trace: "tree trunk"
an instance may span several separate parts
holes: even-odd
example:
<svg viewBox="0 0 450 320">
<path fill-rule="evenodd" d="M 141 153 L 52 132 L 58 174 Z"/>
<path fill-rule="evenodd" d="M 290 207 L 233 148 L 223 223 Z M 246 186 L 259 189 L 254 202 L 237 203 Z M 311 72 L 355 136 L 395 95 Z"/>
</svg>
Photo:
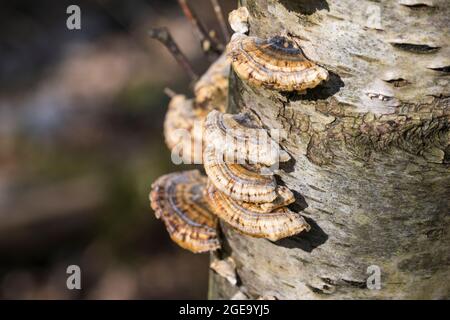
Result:
<svg viewBox="0 0 450 320">
<path fill-rule="evenodd" d="M 251 298 L 273 296 L 279 299 L 409 298 L 428 299 L 450 298 L 450 175 L 449 38 L 448 34 L 450 11 L 448 1 L 432 1 L 270 0 L 242 0 L 250 13 L 250 35 L 265 37 L 282 34 L 289 37 L 301 47 L 308 58 L 330 71 L 330 79 L 324 85 L 308 91 L 306 95 L 287 94 L 250 86 L 231 75 L 230 107 L 233 112 L 242 110 L 254 113 L 267 128 L 285 129 L 287 135 L 281 144 L 294 159 L 282 167 L 281 181 L 296 193 L 297 201 L 293 208 L 305 217 L 313 229 L 309 232 L 275 242 L 241 235 L 223 223 L 224 255 L 231 255 L 237 265 L 238 283 L 235 287 L 215 273 L 210 274 L 210 298 L 230 298 L 240 292 Z M 367 288 L 368 269 L 373 264 L 381 269 L 381 290 Z"/>
</svg>

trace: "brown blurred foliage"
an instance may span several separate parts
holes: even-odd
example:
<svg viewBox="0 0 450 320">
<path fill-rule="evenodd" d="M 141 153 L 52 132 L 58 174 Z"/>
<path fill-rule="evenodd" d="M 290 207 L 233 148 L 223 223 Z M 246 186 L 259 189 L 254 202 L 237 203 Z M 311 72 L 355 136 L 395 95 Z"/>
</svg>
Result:
<svg viewBox="0 0 450 320">
<path fill-rule="evenodd" d="M 167 26 L 198 72 L 204 71 L 207 65 L 191 27 L 174 1 L 135 0 L 131 1 L 78 1 L 82 14 L 82 29 L 74 32 L 66 28 L 68 1 L 20 1 L 0 2 L 0 298 L 17 299 L 129 299 L 176 298 L 197 299 L 206 298 L 208 269 L 208 255 L 193 255 L 184 251 L 171 242 L 161 222 L 155 219 L 149 207 L 148 194 L 152 181 L 161 174 L 182 169 L 172 165 L 162 134 L 163 119 L 168 100 L 162 89 L 167 85 L 176 91 L 191 94 L 188 79 L 164 47 L 146 36 L 147 29 L 156 26 Z M 202 19 L 210 28 L 219 29 L 208 0 L 196 0 L 191 3 Z M 66 287 L 66 267 L 72 264 L 80 265 L 82 272 L 82 290 L 69 291 Z M 235 4 L 225 0 L 227 12 Z"/>
</svg>

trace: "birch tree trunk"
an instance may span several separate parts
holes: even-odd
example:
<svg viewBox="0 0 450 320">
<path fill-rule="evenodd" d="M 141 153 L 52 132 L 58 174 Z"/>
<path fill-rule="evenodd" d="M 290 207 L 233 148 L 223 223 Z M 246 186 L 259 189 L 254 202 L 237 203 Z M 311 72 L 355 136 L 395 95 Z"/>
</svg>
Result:
<svg viewBox="0 0 450 320">
<path fill-rule="evenodd" d="M 329 70 L 331 77 L 323 86 L 308 91 L 306 95 L 286 94 L 249 86 L 232 75 L 230 99 L 232 111 L 245 110 L 254 113 L 267 128 L 285 129 L 287 135 L 281 144 L 294 159 L 282 167 L 281 180 L 296 193 L 297 201 L 293 208 L 305 217 L 312 227 L 310 232 L 275 242 L 242 235 L 222 223 L 226 255 L 230 255 L 236 262 L 239 283 L 234 286 L 213 272 L 210 277 L 210 298 L 230 298 L 240 292 L 251 298 L 273 296 L 279 299 L 342 299 L 346 298 L 429 299 L 450 298 L 450 171 L 449 42 L 450 10 L 448 1 L 431 1 L 383 0 L 379 1 L 323 0 L 242 0 L 250 13 L 250 35 L 265 37 L 282 34 L 289 37 L 301 47 L 307 57 Z M 366 287 L 367 269 L 372 264 L 381 269 L 381 290 L 371 290 Z"/>
</svg>

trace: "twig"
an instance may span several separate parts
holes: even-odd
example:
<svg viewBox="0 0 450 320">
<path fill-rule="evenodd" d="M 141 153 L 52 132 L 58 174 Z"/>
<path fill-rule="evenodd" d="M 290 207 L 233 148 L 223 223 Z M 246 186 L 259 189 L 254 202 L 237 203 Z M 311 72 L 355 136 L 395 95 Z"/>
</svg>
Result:
<svg viewBox="0 0 450 320">
<path fill-rule="evenodd" d="M 195 72 L 189 61 L 179 48 L 170 33 L 166 27 L 159 28 L 153 28 L 148 31 L 149 36 L 154 39 L 159 40 L 172 54 L 177 61 L 188 74 L 192 81 L 196 81 L 198 79 L 198 75 Z"/>
<path fill-rule="evenodd" d="M 209 55 L 213 54 L 215 59 L 223 51 L 223 47 L 215 38 L 211 37 L 207 30 L 199 20 L 196 15 L 189 6 L 186 0 L 178 0 L 178 2 L 183 11 L 184 14 L 193 26 L 200 40 L 203 51 Z"/>
<path fill-rule="evenodd" d="M 218 21 L 220 25 L 225 42 L 227 43 L 230 38 L 230 34 L 226 23 L 225 22 L 225 21 L 222 9 L 220 4 L 218 0 L 211 0 L 211 3 L 212 5 Z"/>
<path fill-rule="evenodd" d="M 172 98 L 176 96 L 178 94 L 175 91 L 168 87 L 167 87 L 165 88 L 164 89 L 164 93 L 170 98 Z"/>
</svg>

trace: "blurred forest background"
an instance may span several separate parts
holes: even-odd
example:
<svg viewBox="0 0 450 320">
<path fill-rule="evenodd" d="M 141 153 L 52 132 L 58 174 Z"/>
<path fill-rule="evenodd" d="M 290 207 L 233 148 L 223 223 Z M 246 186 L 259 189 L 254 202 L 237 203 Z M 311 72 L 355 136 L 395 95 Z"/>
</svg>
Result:
<svg viewBox="0 0 450 320">
<path fill-rule="evenodd" d="M 207 297 L 208 255 L 195 255 L 181 249 L 171 242 L 161 221 L 156 220 L 149 206 L 148 195 L 152 181 L 162 174 L 182 169 L 173 165 L 162 135 L 163 121 L 168 99 L 162 91 L 167 86 L 178 92 L 192 95 L 187 76 L 164 47 L 146 35 L 150 27 L 167 26 L 200 75 L 209 65 L 202 54 L 198 40 L 175 0 L 136 0 L 32 1 L 0 1 L 0 299 L 201 299 Z M 190 0 L 191 5 L 207 26 L 221 33 L 209 0 Z M 66 267 L 72 264 L 80 265 L 82 273 L 82 290 L 69 291 L 66 287 Z M 81 30 L 67 30 L 66 25 L 66 9 L 71 3 L 81 7 Z M 224 9 L 227 13 L 236 5 L 235 1 L 223 0 Z"/>
</svg>

